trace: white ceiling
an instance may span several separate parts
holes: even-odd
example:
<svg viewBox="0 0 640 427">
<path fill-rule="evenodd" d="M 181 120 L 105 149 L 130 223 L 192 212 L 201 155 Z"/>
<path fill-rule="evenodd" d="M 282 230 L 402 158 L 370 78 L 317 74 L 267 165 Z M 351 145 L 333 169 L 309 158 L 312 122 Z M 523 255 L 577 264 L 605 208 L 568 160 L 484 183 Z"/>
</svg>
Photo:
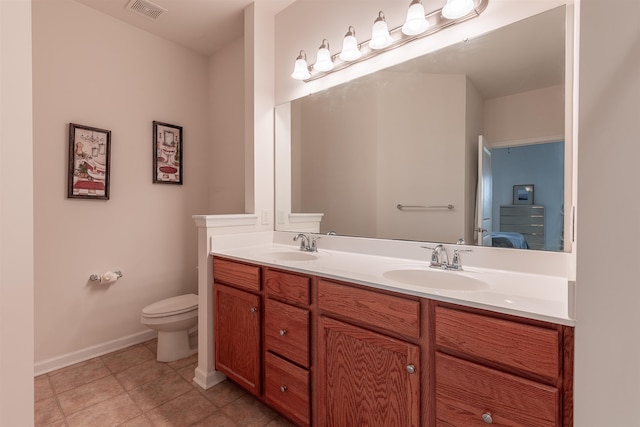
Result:
<svg viewBox="0 0 640 427">
<path fill-rule="evenodd" d="M 210 55 L 231 42 L 243 36 L 244 21 L 243 14 L 244 8 L 255 0 L 151 0 L 156 4 L 168 10 L 154 20 L 140 15 L 128 9 L 129 0 L 75 0 L 78 2 L 139 28 L 193 50 L 206 56 Z"/>
</svg>

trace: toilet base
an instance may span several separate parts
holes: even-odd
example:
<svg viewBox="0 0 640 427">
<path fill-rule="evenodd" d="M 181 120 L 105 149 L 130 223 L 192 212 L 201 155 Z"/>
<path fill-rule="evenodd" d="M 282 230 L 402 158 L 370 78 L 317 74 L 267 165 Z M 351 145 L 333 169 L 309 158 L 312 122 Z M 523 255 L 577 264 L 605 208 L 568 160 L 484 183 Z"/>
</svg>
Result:
<svg viewBox="0 0 640 427">
<path fill-rule="evenodd" d="M 170 362 L 190 356 L 197 353 L 197 347 L 191 347 L 189 341 L 189 335 L 187 330 L 182 331 L 158 331 L 157 348 L 157 360 L 160 362 Z"/>
</svg>

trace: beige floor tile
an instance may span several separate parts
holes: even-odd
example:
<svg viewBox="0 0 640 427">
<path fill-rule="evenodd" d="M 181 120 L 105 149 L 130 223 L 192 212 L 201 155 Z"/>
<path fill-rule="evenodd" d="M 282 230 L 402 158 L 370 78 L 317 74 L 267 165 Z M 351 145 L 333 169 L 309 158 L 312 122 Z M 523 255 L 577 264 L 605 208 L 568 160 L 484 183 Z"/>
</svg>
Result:
<svg viewBox="0 0 640 427">
<path fill-rule="evenodd" d="M 197 362 L 193 364 L 189 365 L 179 369 L 177 371 L 183 378 L 191 383 L 192 383 L 193 379 L 195 375 L 195 370 L 197 366 Z"/>
<path fill-rule="evenodd" d="M 144 415 L 142 415 L 127 421 L 119 426 L 120 427 L 154 427 L 153 423 Z"/>
<path fill-rule="evenodd" d="M 158 362 L 154 359 L 142 363 L 115 374 L 116 377 L 126 390 L 131 390 L 142 385 L 175 372 L 164 363 Z"/>
<path fill-rule="evenodd" d="M 70 427 L 89 427 L 115 426 L 140 416 L 141 412 L 130 397 L 125 393 L 84 409 L 67 417 L 67 422 Z"/>
<path fill-rule="evenodd" d="M 296 424 L 294 424 L 285 418 L 281 416 L 278 416 L 273 420 L 266 425 L 266 427 L 296 427 Z"/>
<path fill-rule="evenodd" d="M 154 354 L 157 354 L 157 339 L 154 339 L 143 343 L 146 347 L 150 349 Z"/>
<path fill-rule="evenodd" d="M 151 420 L 156 427 L 176 427 L 189 426 L 213 414 L 218 409 L 195 389 L 172 400 L 146 413 L 147 417 Z"/>
<path fill-rule="evenodd" d="M 171 362 L 166 363 L 170 366 L 170 367 L 176 370 L 178 370 L 185 367 L 193 365 L 197 365 L 198 361 L 198 357 L 197 353 L 193 355 L 185 358 L 184 358 Z"/>
<path fill-rule="evenodd" d="M 144 413 L 145 412 L 156 407 L 192 390 L 192 386 L 179 375 L 173 372 L 172 374 L 162 377 L 134 389 L 128 393 Z"/>
<path fill-rule="evenodd" d="M 47 374 L 36 377 L 34 381 L 34 403 L 54 396 L 53 390 L 49 381 L 48 375 Z"/>
<path fill-rule="evenodd" d="M 59 408 L 55 397 L 44 399 L 34 403 L 34 423 L 36 427 L 43 426 L 50 426 L 64 421 L 63 415 Z"/>
<path fill-rule="evenodd" d="M 112 373 L 116 373 L 120 372 L 149 360 L 155 359 L 155 353 L 153 352 L 143 344 L 139 344 L 129 348 L 124 351 L 120 351 L 116 353 L 107 355 L 102 357 L 102 360 Z"/>
<path fill-rule="evenodd" d="M 58 394 L 58 399 L 63 412 L 67 416 L 84 409 L 95 404 L 124 393 L 125 391 L 115 378 L 111 375 L 106 377 L 65 392 Z"/>
<path fill-rule="evenodd" d="M 202 420 L 192 425 L 191 427 L 240 427 L 240 425 L 230 418 L 225 415 L 221 410 L 216 410 L 213 414 Z"/>
<path fill-rule="evenodd" d="M 251 427 L 263 427 L 277 416 L 277 413 L 259 401 L 249 394 L 246 394 L 221 408 L 224 413 L 229 417 L 235 420 L 242 426 Z"/>
<path fill-rule="evenodd" d="M 218 407 L 222 407 L 244 395 L 246 391 L 232 381 L 226 380 L 203 392 L 203 395 Z"/>
<path fill-rule="evenodd" d="M 49 374 L 49 379 L 55 393 L 61 393 L 110 375 L 109 371 L 100 358 L 95 358 L 84 362 L 80 363 Z"/>
</svg>

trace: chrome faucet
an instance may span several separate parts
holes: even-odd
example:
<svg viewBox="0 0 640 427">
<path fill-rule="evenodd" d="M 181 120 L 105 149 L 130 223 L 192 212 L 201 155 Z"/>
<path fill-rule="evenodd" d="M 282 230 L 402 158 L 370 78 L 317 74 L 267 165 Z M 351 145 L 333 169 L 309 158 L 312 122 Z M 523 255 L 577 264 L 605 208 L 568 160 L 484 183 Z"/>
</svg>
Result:
<svg viewBox="0 0 640 427">
<path fill-rule="evenodd" d="M 445 269 L 449 266 L 448 258 L 448 254 L 446 248 L 441 244 L 439 244 L 434 247 L 431 255 L 431 259 L 430 266 L 436 268 L 441 268 Z"/>
<path fill-rule="evenodd" d="M 446 248 L 441 244 L 439 244 L 434 247 L 423 246 L 423 248 L 432 249 L 432 252 L 430 262 L 430 267 L 434 268 L 438 268 L 446 270 L 461 271 L 463 270 L 460 254 L 463 253 L 473 252 L 469 249 L 455 249 L 453 255 L 452 263 L 449 263 L 448 254 Z"/>
<path fill-rule="evenodd" d="M 316 239 L 312 237 L 312 238 L 302 233 L 300 233 L 293 237 L 293 241 L 297 241 L 300 240 L 300 250 L 307 252 L 317 252 L 317 246 Z"/>
</svg>

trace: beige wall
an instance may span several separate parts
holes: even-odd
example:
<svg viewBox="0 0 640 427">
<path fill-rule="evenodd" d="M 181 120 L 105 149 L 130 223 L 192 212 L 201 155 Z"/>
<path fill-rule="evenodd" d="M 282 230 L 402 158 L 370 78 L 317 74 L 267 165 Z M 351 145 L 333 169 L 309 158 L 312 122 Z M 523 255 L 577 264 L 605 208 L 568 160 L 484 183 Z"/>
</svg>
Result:
<svg viewBox="0 0 640 427">
<path fill-rule="evenodd" d="M 0 222 L 0 426 L 33 426 L 33 348 L 33 292 L 34 288 L 33 271 L 33 158 L 31 61 L 31 5 L 29 0 L 0 1 L 0 4 Z"/>
<path fill-rule="evenodd" d="M 640 112 L 640 28 L 636 22 L 640 12 L 640 2 L 623 0 L 583 0 L 581 5 L 580 28 L 580 90 L 578 148 L 578 223 L 579 239 L 577 245 L 577 311 L 575 376 L 575 427 L 630 426 L 638 424 L 638 403 L 640 399 L 640 335 L 637 330 L 640 323 L 640 269 L 638 243 L 640 239 L 640 200 L 633 195 L 640 180 L 639 158 Z M 616 29 L 604 32 L 604 28 Z"/>
<path fill-rule="evenodd" d="M 148 331 L 140 322 L 140 311 L 145 305 L 166 297 L 196 291 L 196 232 L 191 215 L 207 213 L 207 182 L 209 146 L 213 138 L 207 125 L 208 91 L 207 59 L 197 54 L 132 27 L 71 0 L 33 2 L 34 177 L 35 223 L 35 366 L 52 358 L 64 362 L 69 354 Z M 110 201 L 66 199 L 67 159 L 67 127 L 70 122 L 112 130 Z M 152 120 L 179 125 L 184 127 L 184 186 L 152 184 Z M 125 276 L 112 286 L 99 286 L 88 281 L 89 275 L 119 268 Z"/>
<path fill-rule="evenodd" d="M 239 39 L 219 51 L 209 59 L 209 98 L 208 137 L 210 144 L 208 155 L 208 210 L 200 213 L 216 214 L 245 213 L 245 178 L 243 165 L 245 160 L 244 75 L 243 71 L 244 61 L 244 39 Z"/>
<path fill-rule="evenodd" d="M 564 133 L 564 86 L 554 86 L 545 88 L 497 98 L 486 100 L 484 108 L 485 112 L 485 135 L 490 143 L 494 145 L 504 142 L 523 141 L 537 139 L 553 139 L 562 138 Z"/>
</svg>

